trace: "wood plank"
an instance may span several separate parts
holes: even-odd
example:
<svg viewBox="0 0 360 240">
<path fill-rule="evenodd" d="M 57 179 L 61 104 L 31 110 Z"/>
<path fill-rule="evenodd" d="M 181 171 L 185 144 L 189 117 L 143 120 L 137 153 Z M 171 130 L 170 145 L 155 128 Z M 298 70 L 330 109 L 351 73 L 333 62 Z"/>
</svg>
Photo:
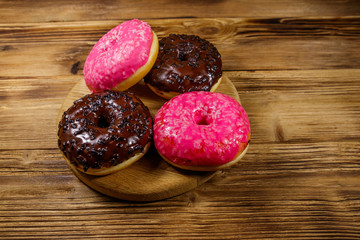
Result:
<svg viewBox="0 0 360 240">
<path fill-rule="evenodd" d="M 227 76 L 233 81 L 240 95 L 243 105 L 249 116 L 252 128 L 252 142 L 299 142 L 347 140 L 359 141 L 360 131 L 359 107 L 360 97 L 359 93 L 360 89 L 358 78 L 360 70 L 352 69 L 344 69 L 342 70 L 326 70 L 260 71 L 226 72 Z M 1 111 L 0 125 L 2 133 L 0 137 L 0 149 L 44 149 L 57 147 L 56 127 L 57 125 L 56 118 L 61 105 L 71 87 L 81 80 L 81 76 L 76 75 L 72 77 L 65 77 L 49 78 L 45 77 L 35 78 L 4 79 L 0 81 Z"/>
<path fill-rule="evenodd" d="M 287 177 L 292 174 L 305 176 L 315 172 L 325 174 L 336 172 L 340 174 L 353 171 L 358 171 L 360 154 L 358 150 L 360 146 L 360 141 L 344 141 L 322 142 L 315 141 L 306 143 L 252 143 L 251 148 L 247 154 L 240 163 L 229 169 L 221 172 L 222 177 L 227 176 L 230 172 L 237 171 L 236 176 L 232 176 L 232 179 L 236 178 L 239 183 L 245 180 L 253 181 L 259 178 L 268 177 L 268 178 Z M 64 175 L 73 176 L 58 148 L 50 148 L 41 150 L 25 149 L 5 150 L 1 150 L 0 160 L 0 167 L 1 177 L 7 178 L 11 177 L 15 179 L 17 176 L 21 178 L 32 177 L 54 177 L 58 175 Z M 0 181 L 5 185 L 10 184 L 5 181 Z M 9 196 L 15 197 L 11 193 Z"/>
<path fill-rule="evenodd" d="M 170 33 L 179 33 L 196 34 L 214 43 L 222 55 L 223 65 L 223 70 L 267 70 L 359 68 L 360 54 L 358 50 L 360 46 L 359 35 L 360 17 L 344 17 L 342 18 L 308 18 L 248 19 L 233 18 L 215 19 L 188 19 L 154 20 L 148 20 L 160 38 L 166 36 Z M 88 22 L 46 23 L 0 24 L 0 76 L 7 77 L 50 76 L 82 74 L 82 69 L 86 58 L 92 47 L 101 36 L 113 27 L 120 23 L 120 21 L 92 21 Z"/>
<path fill-rule="evenodd" d="M 59 109 L 67 94 L 75 83 L 82 79 L 78 76 L 70 77 L 33 78 L 11 79 L 0 80 L 0 113 L 1 117 L 0 120 L 1 132 L 0 149 L 13 148 L 24 149 L 28 148 L 39 149 L 52 147 L 54 149 L 57 133 L 57 117 Z"/>
<path fill-rule="evenodd" d="M 0 239 L 254 239 L 359 239 L 360 219 L 360 117 L 360 56 L 359 51 L 360 5 L 358 0 L 318 0 L 251 0 L 171 1 L 167 0 L 145 1 L 128 1 L 122 0 L 106 1 L 88 0 L 68 1 L 8 1 L 0 0 Z M 194 190 L 173 198 L 157 202 L 139 203 L 127 202 L 107 197 L 92 190 L 78 180 L 69 169 L 56 146 L 56 118 L 58 109 L 71 88 L 83 78 L 82 70 L 85 59 L 94 43 L 112 27 L 123 21 L 138 16 L 151 24 L 160 37 L 173 33 L 187 33 L 196 34 L 209 40 L 217 46 L 223 57 L 225 73 L 234 82 L 250 118 L 253 133 L 251 147 L 242 162 L 229 169 L 219 172 L 209 181 Z"/>
<path fill-rule="evenodd" d="M 305 16 L 325 16 L 358 15 L 360 12 L 360 6 L 356 0 L 349 0 L 345 2 L 334 0 L 329 0 L 325 2 L 320 0 L 301 0 L 297 1 L 283 0 L 258 0 L 248 1 L 244 0 L 210 1 L 193 1 L 185 0 L 175 3 L 169 0 L 147 1 L 128 1 L 120 0 L 112 1 L 80 0 L 76 1 L 64 0 L 56 4 L 52 1 L 46 0 L 31 2 L 19 0 L 11 1 L 3 1 L 0 1 L 0 22 L 6 23 L 13 22 L 54 22 L 58 21 L 63 22 L 72 21 L 91 20 L 128 19 L 141 16 L 143 18 L 175 18 L 184 17 L 188 18 L 205 17 L 216 18 L 225 17 L 277 17 L 290 16 L 294 17 Z"/>
<path fill-rule="evenodd" d="M 211 180 L 195 190 L 174 198 L 157 202 L 137 204 L 115 200 L 96 193 L 85 186 L 72 174 L 56 149 L 42 150 L 15 150 L 1 151 L 0 160 L 0 193 L 2 197 L 0 201 L 0 228 L 1 236 L 11 239 L 23 237 L 30 238 L 56 238 L 59 233 L 65 238 L 92 238 L 143 237 L 149 239 L 164 237 L 175 239 L 203 238 L 212 239 L 232 239 L 240 237 L 247 239 L 270 238 L 299 238 L 320 239 L 333 238 L 351 239 L 357 236 L 360 225 L 360 194 L 358 177 L 359 173 L 359 142 L 346 143 L 330 142 L 326 143 L 297 143 L 253 144 L 252 149 L 242 162 L 230 169 L 220 172 Z M 166 224 L 171 219 L 172 224 Z"/>
<path fill-rule="evenodd" d="M 252 140 L 268 142 L 301 142 L 343 140 L 355 140 L 359 141 L 360 131 L 360 119 L 357 117 L 360 112 L 360 97 L 359 93 L 360 89 L 358 78 L 359 70 L 339 70 L 323 71 L 301 70 L 299 71 L 270 71 L 232 72 L 231 76 L 242 100 L 243 105 L 250 117 L 250 121 L 252 126 Z"/>
</svg>

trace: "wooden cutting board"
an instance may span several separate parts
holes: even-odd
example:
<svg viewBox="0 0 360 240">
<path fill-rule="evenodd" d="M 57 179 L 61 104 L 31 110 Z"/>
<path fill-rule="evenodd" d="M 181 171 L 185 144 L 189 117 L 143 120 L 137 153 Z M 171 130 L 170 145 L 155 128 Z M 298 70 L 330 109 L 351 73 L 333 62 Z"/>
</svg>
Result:
<svg viewBox="0 0 360 240">
<path fill-rule="evenodd" d="M 112 174 L 104 176 L 93 176 L 85 174 L 79 171 L 66 159 L 67 163 L 74 173 L 80 180 L 93 189 L 109 196 L 124 200 L 135 201 L 155 201 L 175 196 L 186 192 L 195 188 L 208 180 L 215 175 L 216 172 L 201 172 L 187 171 L 175 168 L 164 161 L 158 154 L 153 144 L 146 155 L 141 159 L 129 167 Z M 150 110 L 153 117 L 166 100 L 154 94 L 142 81 L 128 90 L 135 93 L 144 103 Z M 68 94 L 59 112 L 58 121 L 59 122 L 63 113 L 72 105 L 74 101 L 90 93 L 84 81 L 79 81 L 71 90 Z M 217 91 L 228 95 L 240 101 L 237 91 L 231 81 L 224 75 L 222 81 Z"/>
</svg>

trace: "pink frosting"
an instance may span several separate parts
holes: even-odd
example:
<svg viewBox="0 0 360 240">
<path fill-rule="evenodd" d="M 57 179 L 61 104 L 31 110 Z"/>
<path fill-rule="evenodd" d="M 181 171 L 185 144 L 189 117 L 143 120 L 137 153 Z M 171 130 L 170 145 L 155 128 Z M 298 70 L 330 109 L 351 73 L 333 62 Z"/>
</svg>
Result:
<svg viewBox="0 0 360 240">
<path fill-rule="evenodd" d="M 224 94 L 218 93 L 196 91 L 178 95 L 167 102 L 163 105 L 155 116 L 154 127 L 154 138 L 155 146 L 160 153 L 169 160 L 175 163 L 183 165 L 205 166 L 206 165 L 221 165 L 233 160 L 237 153 L 245 147 L 250 138 L 250 125 L 247 114 L 241 105 L 234 99 Z"/>
<path fill-rule="evenodd" d="M 147 62 L 152 44 L 153 38 L 151 27 L 146 23 L 136 19 L 127 21 L 117 26 L 104 35 L 94 46 L 86 60 L 84 67 L 84 76 L 86 84 L 91 87 L 94 91 L 111 89 L 134 74 L 136 70 L 142 66 Z"/>
</svg>

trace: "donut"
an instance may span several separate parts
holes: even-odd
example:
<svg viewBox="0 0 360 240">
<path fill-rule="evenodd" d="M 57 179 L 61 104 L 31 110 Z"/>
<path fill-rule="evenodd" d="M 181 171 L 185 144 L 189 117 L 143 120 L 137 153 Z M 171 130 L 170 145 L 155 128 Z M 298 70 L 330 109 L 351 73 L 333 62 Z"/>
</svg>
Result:
<svg viewBox="0 0 360 240">
<path fill-rule="evenodd" d="M 150 26 L 147 23 L 136 19 L 124 22 L 113 28 L 107 33 L 96 43 L 86 59 L 84 66 L 84 77 L 87 87 L 93 92 L 105 90 L 116 90 L 123 91 L 134 85 L 144 77 L 149 72 L 155 61 L 158 53 L 158 40 L 156 34 L 152 31 Z"/>
<path fill-rule="evenodd" d="M 148 150 L 152 141 L 153 133 L 152 127 L 153 121 L 148 108 L 143 104 L 141 100 L 131 93 L 107 90 L 89 94 L 76 101 L 68 110 L 64 112 L 58 126 L 58 145 L 68 162 L 74 165 L 79 171 L 92 175 L 104 175 L 109 174 L 129 166 L 141 158 Z"/>
<path fill-rule="evenodd" d="M 194 91 L 215 91 L 221 81 L 222 71 L 222 64 L 221 57 L 215 46 L 206 40 L 202 39 L 198 36 L 181 34 L 181 35 L 171 34 L 167 37 L 163 38 L 159 41 L 159 53 L 155 63 L 150 72 L 146 75 L 144 79 L 150 89 L 163 98 L 168 99 L 182 93 Z"/>
<path fill-rule="evenodd" d="M 195 91 L 179 95 L 166 102 L 159 110 L 154 117 L 154 144 L 160 156 L 169 163 L 176 167 L 188 170 L 201 171 L 215 171 L 219 169 L 228 168 L 240 160 L 245 154 L 248 148 L 250 139 L 250 125 L 247 114 L 242 106 L 234 99 L 224 94 L 201 91 Z"/>
</svg>

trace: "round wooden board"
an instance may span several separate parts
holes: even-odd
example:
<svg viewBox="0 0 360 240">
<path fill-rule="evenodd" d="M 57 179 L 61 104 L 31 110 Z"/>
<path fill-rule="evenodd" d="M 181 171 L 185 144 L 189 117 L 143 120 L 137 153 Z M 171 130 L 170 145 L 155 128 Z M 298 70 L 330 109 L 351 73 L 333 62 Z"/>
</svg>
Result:
<svg viewBox="0 0 360 240">
<path fill-rule="evenodd" d="M 175 168 L 164 161 L 158 154 L 153 144 L 152 146 L 144 157 L 129 167 L 112 174 L 104 176 L 93 176 L 85 174 L 79 171 L 65 158 L 69 166 L 79 179 L 91 188 L 109 196 L 124 200 L 135 201 L 155 201 L 175 196 L 186 192 L 195 188 L 210 179 L 217 172 L 199 172 L 187 171 Z M 158 110 L 166 101 L 155 94 L 142 81 L 137 84 L 128 90 L 135 93 L 144 103 L 150 110 L 153 117 Z M 77 83 L 71 90 L 67 96 L 59 112 L 58 121 L 59 122 L 63 113 L 72 105 L 74 101 L 90 93 L 83 80 Z M 231 81 L 224 75 L 222 81 L 217 90 L 217 91 L 228 95 L 240 101 L 237 91 Z"/>
</svg>

